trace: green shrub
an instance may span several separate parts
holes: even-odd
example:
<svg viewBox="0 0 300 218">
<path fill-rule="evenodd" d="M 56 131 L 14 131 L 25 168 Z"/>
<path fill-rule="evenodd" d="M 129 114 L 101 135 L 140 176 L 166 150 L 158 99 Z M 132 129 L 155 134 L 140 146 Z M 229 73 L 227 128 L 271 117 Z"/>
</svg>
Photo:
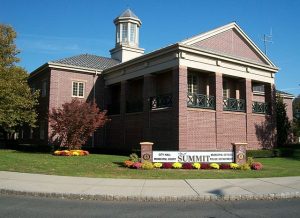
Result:
<svg viewBox="0 0 300 218">
<path fill-rule="evenodd" d="M 139 157 L 136 153 L 132 153 L 131 155 L 130 153 L 129 159 L 130 161 L 137 162 L 139 161 Z"/>
<path fill-rule="evenodd" d="M 243 170 L 251 170 L 251 166 L 250 168 L 249 164 L 245 163 L 245 164 L 240 165 L 240 169 Z"/>
<path fill-rule="evenodd" d="M 248 157 L 259 158 L 268 158 L 276 156 L 274 154 L 274 150 L 247 150 L 246 154 Z"/>
<path fill-rule="evenodd" d="M 248 157 L 247 159 L 247 163 L 250 167 L 254 162 L 254 158 L 252 157 Z"/>
<path fill-rule="evenodd" d="M 146 170 L 150 170 L 154 168 L 153 164 L 151 162 L 145 161 L 144 163 L 143 161 L 141 168 L 142 166 L 142 169 Z"/>
</svg>

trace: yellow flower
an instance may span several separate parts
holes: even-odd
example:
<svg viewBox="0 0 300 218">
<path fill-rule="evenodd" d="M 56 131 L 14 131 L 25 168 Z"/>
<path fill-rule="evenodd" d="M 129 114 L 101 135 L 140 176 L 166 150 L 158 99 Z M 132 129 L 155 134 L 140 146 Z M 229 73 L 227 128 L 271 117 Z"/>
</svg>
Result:
<svg viewBox="0 0 300 218">
<path fill-rule="evenodd" d="M 210 166 L 211 168 L 215 169 L 219 169 L 219 164 L 215 163 L 211 163 Z"/>
<path fill-rule="evenodd" d="M 72 152 L 72 155 L 75 156 L 79 156 L 81 154 L 77 152 Z"/>
<path fill-rule="evenodd" d="M 238 169 L 239 167 L 239 165 L 235 163 L 230 163 L 230 168 L 233 169 Z"/>
<path fill-rule="evenodd" d="M 178 169 L 182 168 L 182 164 L 178 162 L 174 163 L 173 163 L 172 167 L 173 165 L 173 168 Z"/>
<path fill-rule="evenodd" d="M 162 167 L 162 163 L 155 163 L 152 165 L 156 168 L 161 168 Z"/>
<path fill-rule="evenodd" d="M 193 167 L 196 169 L 200 169 L 201 168 L 201 164 L 199 163 L 193 163 Z"/>
<path fill-rule="evenodd" d="M 54 155 L 60 155 L 60 152 L 62 152 L 58 150 L 54 152 Z"/>
</svg>

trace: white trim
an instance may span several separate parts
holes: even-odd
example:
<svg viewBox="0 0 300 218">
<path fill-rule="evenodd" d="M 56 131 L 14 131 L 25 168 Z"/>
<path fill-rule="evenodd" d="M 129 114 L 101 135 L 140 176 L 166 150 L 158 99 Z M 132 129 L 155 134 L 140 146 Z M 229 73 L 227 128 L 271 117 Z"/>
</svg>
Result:
<svg viewBox="0 0 300 218">
<path fill-rule="evenodd" d="M 94 73 L 97 70 L 101 75 L 101 73 L 103 70 L 98 69 L 94 68 L 90 68 L 82 67 L 71 65 L 59 64 L 51 62 L 48 62 L 48 66 L 53 68 L 64 69 L 71 70 L 75 71 L 74 70 L 82 72 Z"/>
<path fill-rule="evenodd" d="M 229 62 L 236 63 L 245 66 L 251 66 L 251 67 L 265 70 L 270 71 L 275 73 L 278 72 L 279 69 L 276 67 L 274 67 L 266 65 L 262 65 L 257 63 L 251 62 L 247 60 L 241 59 L 234 57 L 228 55 L 218 54 L 214 52 L 208 51 L 198 48 L 193 47 L 188 45 L 182 44 L 181 43 L 179 49 L 183 51 L 186 51 L 192 53 L 198 54 L 203 56 L 210 57 L 214 58 L 218 60 L 225 60 Z M 221 61 L 221 67 L 223 63 Z"/>
<path fill-rule="evenodd" d="M 72 80 L 71 79 L 72 83 L 71 90 L 72 88 L 71 96 L 77 98 L 84 98 L 85 96 L 85 83 L 87 82 L 80 80 Z M 79 96 L 79 84 L 83 84 L 83 96 Z M 74 89 L 74 83 L 77 83 L 78 84 L 77 89 L 77 95 L 74 95 L 73 91 Z"/>
</svg>

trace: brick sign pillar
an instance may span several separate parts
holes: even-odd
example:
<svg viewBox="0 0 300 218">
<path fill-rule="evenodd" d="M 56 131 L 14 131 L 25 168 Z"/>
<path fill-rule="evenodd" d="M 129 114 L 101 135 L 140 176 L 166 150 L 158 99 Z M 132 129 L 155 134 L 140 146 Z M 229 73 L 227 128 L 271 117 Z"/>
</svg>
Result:
<svg viewBox="0 0 300 218">
<path fill-rule="evenodd" d="M 243 164 L 247 162 L 246 151 L 246 149 L 247 143 L 231 143 L 233 144 L 233 148 L 234 152 L 235 163 L 239 164 Z"/>
<path fill-rule="evenodd" d="M 153 143 L 151 142 L 140 142 L 141 148 L 141 162 L 149 161 L 152 162 L 152 149 Z"/>
</svg>

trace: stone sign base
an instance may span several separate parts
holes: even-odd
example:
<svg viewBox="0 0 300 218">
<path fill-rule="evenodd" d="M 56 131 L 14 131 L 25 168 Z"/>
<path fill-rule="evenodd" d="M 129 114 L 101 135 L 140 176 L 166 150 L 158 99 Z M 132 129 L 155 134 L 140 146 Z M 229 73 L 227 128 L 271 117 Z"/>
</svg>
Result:
<svg viewBox="0 0 300 218">
<path fill-rule="evenodd" d="M 239 164 L 243 164 L 247 162 L 246 151 L 246 149 L 247 143 L 232 143 L 234 151 L 235 161 L 235 163 Z"/>
<path fill-rule="evenodd" d="M 141 148 L 141 162 L 143 162 L 147 161 L 152 162 L 153 155 L 152 148 L 152 147 L 154 143 L 150 142 L 140 142 Z"/>
</svg>

